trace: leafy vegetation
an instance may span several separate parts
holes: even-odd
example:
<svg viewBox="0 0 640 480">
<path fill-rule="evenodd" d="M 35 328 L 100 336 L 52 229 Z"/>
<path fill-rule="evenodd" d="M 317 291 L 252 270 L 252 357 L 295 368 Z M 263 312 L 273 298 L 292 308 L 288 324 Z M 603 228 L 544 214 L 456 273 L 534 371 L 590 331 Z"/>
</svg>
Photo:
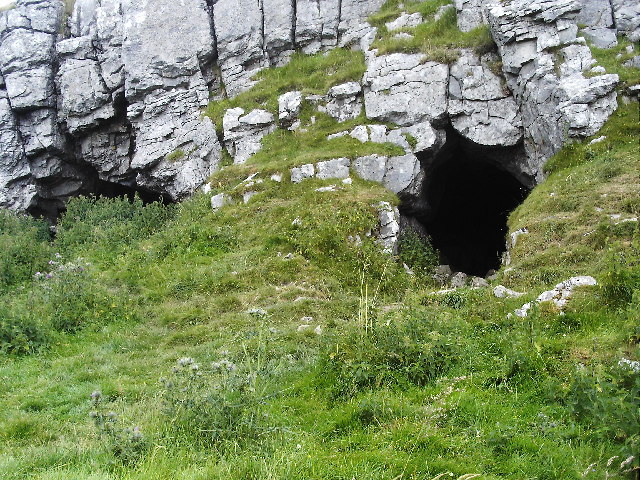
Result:
<svg viewBox="0 0 640 480">
<path fill-rule="evenodd" d="M 457 60 L 460 48 L 472 48 L 481 55 L 494 50 L 495 46 L 487 26 L 483 26 L 466 33 L 460 31 L 457 27 L 457 18 L 455 9 L 449 0 L 408 1 L 388 0 L 383 6 L 380 11 L 370 17 L 369 22 L 378 28 L 377 37 L 371 48 L 377 48 L 379 54 L 399 52 L 408 53 L 422 53 L 426 55 L 427 60 L 450 64 Z M 398 18 L 402 12 L 421 14 L 424 22 L 415 27 L 408 27 L 390 33 L 385 24 Z M 437 21 L 435 18 L 440 9 L 447 6 L 451 6 L 440 12 Z M 398 36 L 398 33 L 410 34 L 408 36 Z"/>
<path fill-rule="evenodd" d="M 351 128 L 364 119 L 340 124 L 308 108 L 302 112 L 304 132 L 275 132 L 263 139 L 264 148 L 244 165 L 226 166 L 209 180 L 215 192 L 226 192 L 235 201 L 213 212 L 207 195 L 199 194 L 176 206 L 121 199 L 82 198 L 71 200 L 52 240 L 46 223 L 2 211 L 0 218 L 0 471 L 5 479 L 241 479 L 254 478 L 409 479 L 632 479 L 638 470 L 640 353 L 640 235 L 637 224 L 640 205 L 637 148 L 637 103 L 622 106 L 605 127 L 606 142 L 570 144 L 547 164 L 548 177 L 509 218 L 510 231 L 528 227 L 511 252 L 512 266 L 499 272 L 497 282 L 527 293 L 521 298 L 497 299 L 488 288 L 434 292 L 425 278 L 436 259 L 432 247 L 417 234 L 405 233 L 398 259 L 384 254 L 368 233 L 378 225 L 376 203 L 399 200 L 379 185 L 355 179 L 331 192 L 315 191 L 331 181 L 313 179 L 294 185 L 285 178 L 290 167 L 328 158 L 397 152 L 394 146 L 360 142 L 347 136 L 328 141 L 326 135 Z M 218 122 L 222 111 L 232 105 L 274 109 L 277 94 L 295 88 L 318 92 L 363 70 L 361 55 L 337 50 L 328 56 L 296 57 L 290 69 L 266 71 L 258 87 L 238 99 L 212 104 L 208 112 Z M 514 310 L 560 281 L 577 274 L 595 275 L 600 285 L 578 290 L 563 312 L 548 302 L 533 306 L 526 319 L 513 315 Z M 395 19 L 397 3 L 388 2 L 377 22 Z M 246 204 L 241 196 L 250 189 L 257 192 Z M 406 8 L 426 8 L 427 2 L 411 3 Z M 283 182 L 269 179 L 275 173 L 283 174 Z M 444 2 L 431 2 L 431 11 Z"/>
</svg>

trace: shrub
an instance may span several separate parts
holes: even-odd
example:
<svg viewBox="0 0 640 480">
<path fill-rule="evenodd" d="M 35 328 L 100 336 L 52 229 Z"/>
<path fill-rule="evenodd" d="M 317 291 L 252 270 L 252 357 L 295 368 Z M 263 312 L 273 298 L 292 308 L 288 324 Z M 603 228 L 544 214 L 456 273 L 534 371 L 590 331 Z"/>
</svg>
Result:
<svg viewBox="0 0 640 480">
<path fill-rule="evenodd" d="M 49 334 L 47 329 L 37 318 L 32 309 L 26 308 L 18 302 L 11 302 L 6 298 L 0 298 L 0 352 L 16 354 L 21 355 L 33 353 L 47 343 Z"/>
<path fill-rule="evenodd" d="M 438 265 L 439 257 L 437 250 L 433 246 L 429 237 L 421 235 L 411 226 L 402 230 L 399 240 L 399 258 L 404 263 L 418 276 L 424 278 L 428 277 L 432 272 L 434 267 Z"/>
<path fill-rule="evenodd" d="M 631 248 L 626 251 L 618 253 L 611 262 L 610 267 L 602 280 L 600 291 L 606 303 L 611 306 L 616 307 L 623 307 L 631 303 L 635 292 L 640 291 L 640 247 L 637 242 Z"/>
<path fill-rule="evenodd" d="M 129 465 L 134 463 L 142 457 L 148 448 L 148 444 L 146 440 L 138 427 L 121 427 L 118 422 L 118 416 L 115 412 L 107 410 L 103 402 L 103 398 L 100 391 L 94 391 L 90 396 L 93 409 L 89 414 L 92 419 L 100 437 L 105 440 L 107 447 L 116 459 L 125 465 Z"/>
<path fill-rule="evenodd" d="M 434 330 L 427 320 L 411 316 L 407 319 L 393 324 L 375 325 L 368 331 L 356 330 L 349 333 L 344 340 L 331 344 L 323 357 L 321 370 L 323 375 L 333 383 L 331 388 L 336 396 L 345 396 L 352 395 L 364 389 L 381 387 L 387 385 L 401 385 L 405 384 L 424 385 L 442 375 L 454 364 L 457 347 L 450 336 Z"/>
<path fill-rule="evenodd" d="M 222 446 L 226 443 L 242 444 L 270 430 L 265 424 L 263 410 L 265 399 L 260 393 L 260 378 L 257 372 L 243 364 L 238 365 L 225 358 L 212 364 L 208 367 L 202 367 L 189 357 L 184 357 L 178 360 L 169 377 L 160 379 L 163 386 L 163 411 L 170 420 L 169 425 L 182 433 L 208 445 Z"/>
<path fill-rule="evenodd" d="M 36 271 L 44 269 L 51 254 L 49 225 L 44 221 L 2 210 L 0 214 L 0 292 L 13 288 L 30 280 Z"/>
<path fill-rule="evenodd" d="M 109 259 L 113 260 L 113 253 L 120 251 L 137 240 L 145 238 L 157 231 L 173 216 L 173 208 L 155 202 L 145 205 L 141 199 L 136 197 L 131 201 L 125 198 L 110 198 L 78 197 L 70 200 L 67 205 L 67 210 L 60 220 L 57 230 L 56 245 L 60 250 L 79 253 L 83 249 L 96 258 Z"/>
</svg>

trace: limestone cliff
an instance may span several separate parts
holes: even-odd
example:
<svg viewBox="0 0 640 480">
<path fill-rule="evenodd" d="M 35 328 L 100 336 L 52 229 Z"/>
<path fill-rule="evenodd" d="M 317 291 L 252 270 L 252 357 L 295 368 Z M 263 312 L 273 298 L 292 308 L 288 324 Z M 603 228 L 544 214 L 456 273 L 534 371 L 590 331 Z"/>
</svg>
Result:
<svg viewBox="0 0 640 480">
<path fill-rule="evenodd" d="M 442 146 L 449 127 L 477 148 L 512 147 L 518 150 L 505 167 L 532 183 L 541 180 L 541 164 L 569 138 L 595 134 L 616 107 L 616 75 L 586 75 L 595 63 L 583 39 L 578 37 L 578 24 L 589 18 L 582 36 L 605 40 L 618 31 L 638 39 L 640 13 L 633 0 L 619 0 L 599 2 L 568 0 L 507 1 L 493 5 L 483 0 L 456 0 L 461 30 L 488 21 L 501 58 L 464 51 L 452 66 L 431 62 L 419 54 L 378 55 L 370 46 L 376 32 L 365 20 L 385 2 L 378 0 L 78 0 L 68 13 L 62 0 L 17 0 L 15 7 L 0 14 L 0 206 L 54 216 L 70 195 L 98 192 L 108 184 L 149 191 L 176 202 L 194 192 L 218 168 L 223 147 L 245 159 L 260 148 L 260 137 L 276 127 L 270 112 L 227 112 L 224 138 L 217 138 L 215 125 L 200 113 L 211 98 L 234 96 L 254 85 L 253 75 L 261 69 L 285 64 L 295 50 L 311 54 L 334 47 L 360 48 L 366 51 L 367 71 L 360 84 L 341 86 L 328 92 L 322 107 L 339 120 L 358 114 L 363 105 L 367 117 L 428 133 L 424 151 Z M 503 76 L 489 67 L 501 60 Z M 418 177 L 420 171 L 413 156 L 408 161 Z"/>
</svg>

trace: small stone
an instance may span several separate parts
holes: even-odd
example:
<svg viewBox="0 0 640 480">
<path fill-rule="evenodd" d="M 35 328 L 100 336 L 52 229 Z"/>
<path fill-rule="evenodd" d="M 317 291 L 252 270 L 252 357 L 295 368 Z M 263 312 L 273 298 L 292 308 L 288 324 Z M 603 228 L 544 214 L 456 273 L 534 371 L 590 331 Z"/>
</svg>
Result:
<svg viewBox="0 0 640 480">
<path fill-rule="evenodd" d="M 315 173 L 315 168 L 313 164 L 305 164 L 300 167 L 292 168 L 291 171 L 291 181 L 294 183 L 300 183 L 302 180 L 313 177 Z"/>
<path fill-rule="evenodd" d="M 337 188 L 337 186 L 335 185 L 328 185 L 330 186 L 320 187 L 314 190 L 317 192 L 335 192 Z"/>
<path fill-rule="evenodd" d="M 466 286 L 468 277 L 464 272 L 456 272 L 451 278 L 450 283 L 452 288 L 461 288 L 465 286 Z"/>
<path fill-rule="evenodd" d="M 342 183 L 345 185 L 352 185 L 353 182 L 351 178 L 350 177 L 342 180 Z"/>
<path fill-rule="evenodd" d="M 493 290 L 494 296 L 497 298 L 517 298 L 525 294 L 523 293 L 517 292 L 509 289 L 501 285 L 497 285 Z"/>
<path fill-rule="evenodd" d="M 231 200 L 229 196 L 223 193 L 222 193 L 212 196 L 211 201 L 211 208 L 215 211 L 227 204 L 231 203 Z"/>
<path fill-rule="evenodd" d="M 589 144 L 590 145 L 596 144 L 601 142 L 605 140 L 606 140 L 607 137 L 605 136 L 601 136 L 597 138 L 590 141 Z"/>
<path fill-rule="evenodd" d="M 311 325 L 307 324 L 302 324 L 297 327 L 297 332 L 303 332 L 309 330 L 311 327 Z"/>
<path fill-rule="evenodd" d="M 319 325 L 314 329 L 314 333 L 317 335 L 321 335 L 323 331 L 321 326 Z"/>
<path fill-rule="evenodd" d="M 301 226 L 302 224 L 302 219 L 301 221 L 300 217 L 296 217 L 292 222 L 292 225 L 295 226 Z"/>
<path fill-rule="evenodd" d="M 243 200 L 244 204 L 247 204 L 253 196 L 254 196 L 259 192 L 253 191 L 249 191 L 244 193 L 243 194 Z"/>
<path fill-rule="evenodd" d="M 472 278 L 471 276 L 471 280 L 470 284 L 472 288 L 479 288 L 488 287 L 489 283 L 484 278 L 480 277 L 473 276 Z"/>
<path fill-rule="evenodd" d="M 434 269 L 434 273 L 432 277 L 435 281 L 441 285 L 447 284 L 453 273 L 449 265 L 439 265 Z"/>
<path fill-rule="evenodd" d="M 271 175 L 270 179 L 275 182 L 280 183 L 282 180 L 282 174 L 278 173 Z"/>
</svg>

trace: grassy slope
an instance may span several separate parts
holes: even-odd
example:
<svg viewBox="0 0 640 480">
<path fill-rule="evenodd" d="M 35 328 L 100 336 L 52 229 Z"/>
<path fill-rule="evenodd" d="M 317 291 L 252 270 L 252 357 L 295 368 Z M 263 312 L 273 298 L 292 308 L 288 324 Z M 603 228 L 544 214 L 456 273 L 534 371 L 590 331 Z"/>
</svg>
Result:
<svg viewBox="0 0 640 480">
<path fill-rule="evenodd" d="M 510 228 L 529 228 L 512 253 L 513 269 L 500 275 L 502 283 L 528 294 L 521 299 L 497 300 L 487 290 L 463 291 L 441 297 L 431 295 L 429 286 L 409 276 L 391 259 L 380 255 L 368 239 L 361 248 L 345 241 L 346 236 L 365 232 L 375 224 L 374 202 L 395 199 L 379 185 L 358 181 L 335 193 L 317 193 L 314 188 L 333 182 L 312 180 L 296 185 L 268 181 L 269 175 L 299 164 L 337 156 L 391 151 L 391 147 L 341 139 L 324 143 L 325 135 L 346 128 L 323 117 L 306 133 L 277 132 L 265 139 L 265 149 L 244 166 L 227 167 L 211 179 L 215 189 L 240 195 L 240 181 L 256 171 L 265 181 L 248 204 L 235 203 L 212 213 L 200 194 L 168 213 L 104 223 L 96 212 L 64 224 L 54 248 L 44 245 L 31 268 L 47 268 L 43 260 L 58 250 L 67 261 L 81 255 L 95 263 L 86 282 L 107 290 L 111 303 L 136 321 L 119 314 L 93 320 L 77 333 L 52 332 L 44 350 L 31 356 L 0 355 L 0 470 L 4 478 L 73 479 L 343 478 L 348 479 L 431 478 L 443 472 L 482 473 L 482 479 L 520 478 L 577 479 L 595 461 L 594 478 L 603 478 L 607 458 L 637 452 L 637 437 L 625 414 L 629 401 L 607 381 L 621 356 L 638 360 L 638 302 L 608 307 L 604 290 L 590 289 L 576 296 L 564 315 L 544 306 L 528 319 L 508 318 L 508 313 L 558 281 L 581 272 L 605 280 L 617 253 L 630 253 L 636 223 L 613 225 L 607 214 L 639 215 L 638 104 L 620 109 L 604 129 L 609 141 L 589 147 L 580 144 L 568 147 L 549 163 L 550 175 L 511 217 Z M 177 357 L 190 356 L 205 365 L 220 358 L 224 350 L 238 365 L 260 365 L 259 386 L 268 399 L 262 407 L 271 428 L 249 443 L 205 444 L 198 429 L 188 428 L 162 412 L 160 377 L 169 375 Z M 118 462 L 89 419 L 91 391 L 101 389 L 108 408 L 118 413 L 122 426 L 140 425 L 149 447 L 132 465 Z M 251 93 L 238 104 L 273 107 L 274 96 L 290 86 Z M 19 303 L 27 292 L 43 292 L 29 279 L 1 298 Z M 324 328 L 322 336 L 296 331 L 305 315 Z M 6 244 L 26 236 L 18 227 L 4 231 Z M 251 308 L 264 308 L 269 314 L 260 320 L 246 313 Z M 113 217 L 113 208 L 89 207 L 106 218 Z M 577 388 L 592 395 L 586 400 L 573 391 Z M 591 413 L 578 414 L 585 404 L 593 406 Z M 217 118 L 220 106 L 211 106 L 210 114 Z M 584 363 L 584 377 L 575 368 Z"/>
</svg>

